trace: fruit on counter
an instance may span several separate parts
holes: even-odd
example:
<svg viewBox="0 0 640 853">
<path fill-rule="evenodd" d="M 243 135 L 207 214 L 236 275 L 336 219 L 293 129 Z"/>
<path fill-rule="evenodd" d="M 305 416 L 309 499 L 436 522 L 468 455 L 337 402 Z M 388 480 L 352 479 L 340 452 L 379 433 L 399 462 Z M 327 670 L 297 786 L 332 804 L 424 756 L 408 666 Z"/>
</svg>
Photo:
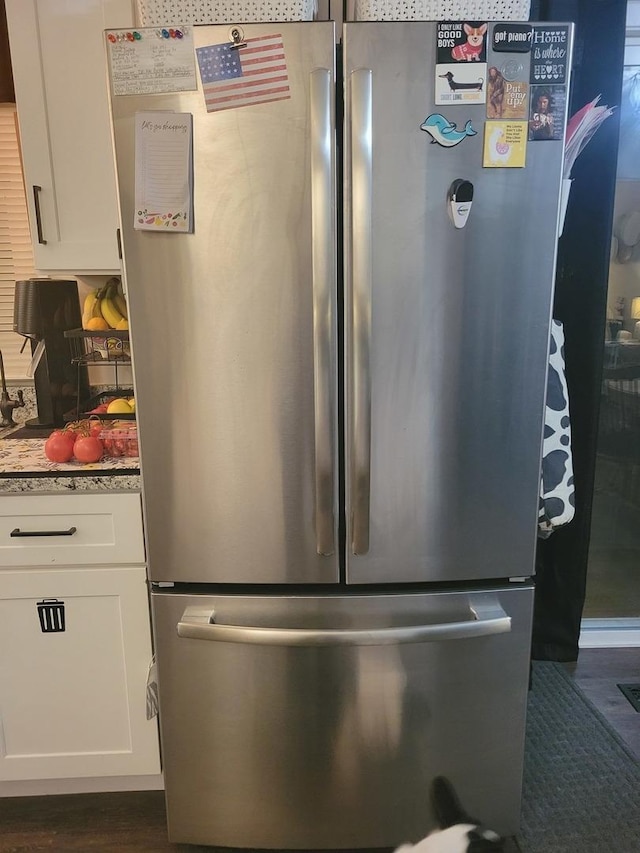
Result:
<svg viewBox="0 0 640 853">
<path fill-rule="evenodd" d="M 83 464 L 98 462 L 102 457 L 104 452 L 104 447 L 101 440 L 97 436 L 90 435 L 86 436 L 79 436 L 76 440 L 73 446 L 73 457 Z"/>
<path fill-rule="evenodd" d="M 130 414 L 134 411 L 127 399 L 121 398 L 117 398 L 109 403 L 107 409 L 107 414 Z"/>
<path fill-rule="evenodd" d="M 86 296 L 83 304 L 82 319 L 82 327 L 85 329 L 90 329 L 89 322 L 96 318 L 100 318 L 104 320 L 100 310 L 100 302 L 101 290 L 97 289 L 92 291 Z"/>
<path fill-rule="evenodd" d="M 130 421 L 121 421 L 116 420 L 105 426 L 100 436 L 104 446 L 105 454 L 112 457 L 134 457 L 139 455 L 138 439 L 136 425 Z"/>
<path fill-rule="evenodd" d="M 102 317 L 93 317 L 89 319 L 84 327 L 86 330 L 95 331 L 105 331 L 110 329 L 110 327 L 106 320 Z"/>
<path fill-rule="evenodd" d="M 67 430 L 54 430 L 44 444 L 44 451 L 48 460 L 60 463 L 67 462 L 74 456 L 74 447 L 77 436 L 73 431 Z"/>
<path fill-rule="evenodd" d="M 128 320 L 128 310 L 125 298 L 120 289 L 121 285 L 119 281 L 114 285 L 113 295 L 113 299 L 118 310 L 122 315 L 125 320 Z"/>
<path fill-rule="evenodd" d="M 100 438 L 103 428 L 102 422 L 97 416 L 68 423 L 63 429 L 54 430 L 44 444 L 44 451 L 47 458 L 51 461 L 60 463 L 67 462 L 73 459 L 84 464 L 99 461 L 104 454 L 104 446 Z"/>
<path fill-rule="evenodd" d="M 125 299 L 121 289 L 121 283 L 119 278 L 113 277 L 101 288 L 94 290 L 85 297 L 82 314 L 82 328 L 91 331 L 100 331 L 110 329 L 128 330 L 128 313 Z M 96 325 L 96 320 L 102 321 L 105 325 Z"/>
<path fill-rule="evenodd" d="M 100 302 L 100 306 L 103 317 L 112 329 L 116 329 L 121 321 L 126 319 L 118 309 L 113 298 L 112 291 L 109 287 Z"/>
<path fill-rule="evenodd" d="M 103 415 L 108 413 L 109 405 L 116 400 L 120 401 L 125 400 L 129 405 L 131 411 L 124 411 L 119 413 L 124 414 L 128 414 L 131 412 L 135 411 L 135 399 L 133 396 L 129 398 L 122 397 L 114 397 L 112 396 L 105 399 L 99 404 L 87 412 L 88 415 Z"/>
</svg>

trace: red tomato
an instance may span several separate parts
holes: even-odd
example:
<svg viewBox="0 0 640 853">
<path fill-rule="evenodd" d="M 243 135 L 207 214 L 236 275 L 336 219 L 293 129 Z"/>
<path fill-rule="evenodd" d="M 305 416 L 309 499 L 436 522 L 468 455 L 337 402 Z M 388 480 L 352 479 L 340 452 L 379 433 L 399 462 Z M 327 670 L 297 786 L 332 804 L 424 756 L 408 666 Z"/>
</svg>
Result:
<svg viewBox="0 0 640 853">
<path fill-rule="evenodd" d="M 49 438 L 56 436 L 62 436 L 69 440 L 75 441 L 77 437 L 77 432 L 73 429 L 69 427 L 63 429 L 55 429 L 50 433 Z"/>
<path fill-rule="evenodd" d="M 74 454 L 75 434 L 69 431 L 55 430 L 46 441 L 44 447 L 45 456 L 51 461 L 58 462 L 66 462 L 70 460 Z"/>
<path fill-rule="evenodd" d="M 103 453 L 103 445 L 100 439 L 94 436 L 80 436 L 76 441 L 73 450 L 73 454 L 76 459 L 83 463 L 91 463 L 99 461 L 102 457 Z"/>
</svg>

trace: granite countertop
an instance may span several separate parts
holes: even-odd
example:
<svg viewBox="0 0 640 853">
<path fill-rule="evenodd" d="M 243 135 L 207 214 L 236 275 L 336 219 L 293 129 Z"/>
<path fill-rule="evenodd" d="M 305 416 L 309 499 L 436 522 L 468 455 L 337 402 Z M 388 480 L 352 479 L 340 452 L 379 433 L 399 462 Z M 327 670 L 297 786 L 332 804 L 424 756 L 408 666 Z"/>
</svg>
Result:
<svg viewBox="0 0 640 853">
<path fill-rule="evenodd" d="M 57 491 L 140 491 L 141 483 L 138 457 L 106 458 L 97 463 L 83 464 L 77 462 L 59 463 L 50 462 L 44 455 L 44 438 L 8 438 L 0 436 L 0 493 L 34 491 L 42 492 Z"/>
</svg>

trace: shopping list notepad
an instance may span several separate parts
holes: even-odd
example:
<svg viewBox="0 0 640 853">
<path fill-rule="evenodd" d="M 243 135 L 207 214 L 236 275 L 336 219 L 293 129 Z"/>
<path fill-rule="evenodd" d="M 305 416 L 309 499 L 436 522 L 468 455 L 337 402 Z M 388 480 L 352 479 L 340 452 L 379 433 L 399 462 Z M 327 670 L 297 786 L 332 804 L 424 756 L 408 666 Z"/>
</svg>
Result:
<svg viewBox="0 0 640 853">
<path fill-rule="evenodd" d="M 138 112 L 135 118 L 135 195 L 134 228 L 140 230 L 160 230 L 168 232 L 183 233 L 193 231 L 193 190 L 192 117 L 191 113 L 161 112 Z"/>
</svg>

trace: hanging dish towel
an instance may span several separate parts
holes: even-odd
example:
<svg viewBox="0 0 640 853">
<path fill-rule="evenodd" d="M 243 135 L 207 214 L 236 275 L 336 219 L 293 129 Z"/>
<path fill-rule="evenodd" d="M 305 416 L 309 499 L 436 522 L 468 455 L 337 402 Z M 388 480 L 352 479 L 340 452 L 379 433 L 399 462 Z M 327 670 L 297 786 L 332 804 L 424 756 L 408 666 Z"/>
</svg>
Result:
<svg viewBox="0 0 640 853">
<path fill-rule="evenodd" d="M 565 374 L 563 324 L 553 319 L 551 330 L 546 407 L 539 508 L 539 537 L 548 538 L 555 529 L 568 523 L 573 519 L 575 511 L 575 502 L 568 392 Z"/>
<path fill-rule="evenodd" d="M 156 659 L 154 654 L 150 662 L 148 669 L 146 688 L 146 719 L 150 720 L 157 716 L 159 708 L 158 697 L 157 670 Z"/>
</svg>

